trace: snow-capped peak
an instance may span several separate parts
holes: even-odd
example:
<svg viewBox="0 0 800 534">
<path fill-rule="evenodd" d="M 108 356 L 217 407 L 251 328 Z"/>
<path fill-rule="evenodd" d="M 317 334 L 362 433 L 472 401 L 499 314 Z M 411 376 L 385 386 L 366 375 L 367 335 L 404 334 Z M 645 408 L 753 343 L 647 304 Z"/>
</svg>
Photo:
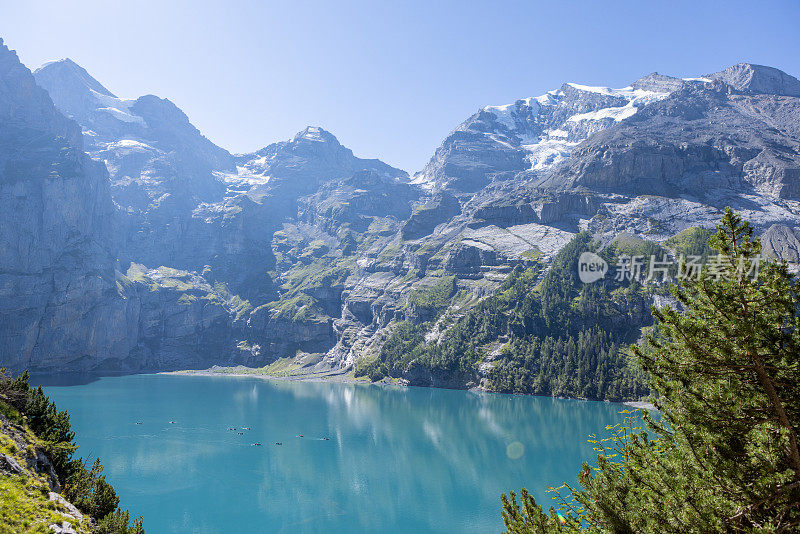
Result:
<svg viewBox="0 0 800 534">
<path fill-rule="evenodd" d="M 74 91 L 82 89 L 81 87 L 106 96 L 115 97 L 115 95 L 94 78 L 82 67 L 69 58 L 64 58 L 59 60 L 48 62 L 44 64 L 33 72 L 38 84 L 41 81 L 58 82 L 59 86 L 64 88 L 64 90 Z M 51 82 L 45 85 L 53 85 Z"/>
<path fill-rule="evenodd" d="M 574 146 L 599 131 L 636 114 L 641 107 L 665 98 L 682 83 L 678 78 L 670 83 L 638 83 L 622 88 L 615 88 L 568 83 L 557 90 L 552 90 L 538 96 L 518 100 L 512 104 L 488 106 L 481 109 L 475 120 L 471 119 L 461 127 L 482 133 L 490 143 L 502 145 L 504 150 L 513 149 L 524 151 L 531 170 L 543 171 L 559 163 L 569 156 Z M 414 177 L 412 182 L 423 183 L 428 177 L 423 173 Z"/>
<path fill-rule="evenodd" d="M 293 141 L 306 140 L 316 142 L 329 142 L 338 143 L 338 141 L 334 135 L 319 126 L 307 126 L 305 129 L 297 133 L 293 139 Z"/>
<path fill-rule="evenodd" d="M 145 125 L 143 118 L 131 112 L 134 100 L 120 99 L 89 74 L 85 69 L 70 59 L 67 58 L 45 64 L 34 72 L 34 76 L 38 84 L 48 90 L 51 97 L 58 107 L 83 124 L 89 122 L 88 118 L 98 112 L 124 122 Z"/>
</svg>

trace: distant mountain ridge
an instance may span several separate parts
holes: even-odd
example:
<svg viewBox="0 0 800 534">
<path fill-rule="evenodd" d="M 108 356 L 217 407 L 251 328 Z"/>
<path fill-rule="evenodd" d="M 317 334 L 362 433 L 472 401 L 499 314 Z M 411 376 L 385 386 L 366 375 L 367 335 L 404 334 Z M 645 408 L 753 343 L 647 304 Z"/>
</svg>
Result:
<svg viewBox="0 0 800 534">
<path fill-rule="evenodd" d="M 754 223 L 770 253 L 795 261 L 800 213 L 800 81 L 774 68 L 743 64 L 697 78 L 678 78 L 652 73 L 621 89 L 567 83 L 540 96 L 482 108 L 448 134 L 423 170 L 411 176 L 378 160 L 358 158 L 329 132 L 314 126 L 250 154 L 232 155 L 205 138 L 172 102 L 150 95 L 133 100 L 121 100 L 70 59 L 49 63 L 31 75 L 9 50 L 0 50 L 0 136 L 22 126 L 71 138 L 73 149 L 89 152 L 85 165 L 94 169 L 96 228 L 63 225 L 85 235 L 103 251 L 106 284 L 92 300 L 117 311 L 105 329 L 114 340 L 98 339 L 91 321 L 66 320 L 70 347 L 48 340 L 47 311 L 12 304 L 22 285 L 0 296 L 0 308 L 25 318 L 41 326 L 24 341 L 7 329 L 2 354 L 11 367 L 105 372 L 173 369 L 221 364 L 266 365 L 284 357 L 300 373 L 341 372 L 381 358 L 382 347 L 403 322 L 419 326 L 427 343 L 446 341 L 452 326 L 496 290 L 514 269 L 548 268 L 556 254 L 582 230 L 607 243 L 622 232 L 660 244 L 687 228 L 712 226 L 728 204 Z M 426 370 L 413 362 L 395 378 L 425 385 L 485 387 L 503 342 L 500 338 L 482 347 L 477 369 L 455 373 Z M 16 203 L 9 168 L 0 166 L 1 200 Z M 418 305 L 433 288 L 451 288 L 435 308 Z M 64 206 L 87 200 L 75 191 L 53 199 Z M 16 356 L 19 345 L 35 346 L 37 356 Z M 8 226 L 7 243 L 29 222 Z M 38 270 L 21 270 L 42 285 L 46 278 Z M 77 265 L 70 269 L 65 284 L 87 270 Z M 11 256 L 24 263 L 27 252 L 18 246 Z M 56 299 L 70 291 L 60 288 L 46 298 Z M 3 92 L 12 79 L 23 89 Z M 33 166 L 38 156 L 31 152 L 25 161 Z"/>
</svg>

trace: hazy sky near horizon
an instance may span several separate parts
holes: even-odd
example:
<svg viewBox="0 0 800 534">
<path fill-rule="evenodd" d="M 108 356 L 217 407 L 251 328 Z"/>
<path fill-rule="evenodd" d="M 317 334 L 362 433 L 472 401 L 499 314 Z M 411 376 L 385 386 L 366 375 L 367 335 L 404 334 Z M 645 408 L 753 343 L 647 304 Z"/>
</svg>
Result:
<svg viewBox="0 0 800 534">
<path fill-rule="evenodd" d="M 94 0 L 65 2 L 30 0 L 0 0 L 0 36 L 31 70 L 45 62 L 69 56 L 119 97 L 133 98 L 150 93 L 172 100 L 209 139 L 233 152 L 248 152 L 289 137 L 309 124 L 325 127 L 361 157 L 376 157 L 410 172 L 420 171 L 447 133 L 482 106 L 509 103 L 553 89 L 565 82 L 621 87 L 650 72 L 686 77 L 709 73 L 742 61 L 770 65 L 800 77 L 800 0 L 730 1 L 674 0 L 669 2 L 621 1 L 414 1 L 402 2 L 359 0 L 344 2 L 167 0 L 126 2 Z"/>
</svg>

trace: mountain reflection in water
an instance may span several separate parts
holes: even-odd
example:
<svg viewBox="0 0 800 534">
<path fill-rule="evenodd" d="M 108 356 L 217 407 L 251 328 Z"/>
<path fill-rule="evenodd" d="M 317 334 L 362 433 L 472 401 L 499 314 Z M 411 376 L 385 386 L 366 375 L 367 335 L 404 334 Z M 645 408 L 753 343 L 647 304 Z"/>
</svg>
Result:
<svg viewBox="0 0 800 534">
<path fill-rule="evenodd" d="M 581 462 L 595 458 L 586 437 L 621 419 L 619 404 L 434 389 L 228 377 L 141 375 L 98 379 L 82 385 L 45 387 L 60 409 L 69 409 L 83 456 L 100 456 L 123 504 L 135 515 L 144 515 L 147 533 L 218 532 L 321 532 L 499 532 L 502 528 L 499 494 L 526 486 L 545 507 L 552 503 L 545 488 L 574 481 Z"/>
</svg>

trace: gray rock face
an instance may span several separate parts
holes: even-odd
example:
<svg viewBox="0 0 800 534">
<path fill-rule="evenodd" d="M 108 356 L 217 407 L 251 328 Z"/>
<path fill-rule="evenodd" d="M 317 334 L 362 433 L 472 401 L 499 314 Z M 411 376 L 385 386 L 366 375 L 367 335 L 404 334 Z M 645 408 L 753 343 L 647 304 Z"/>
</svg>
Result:
<svg viewBox="0 0 800 534">
<path fill-rule="evenodd" d="M 800 97 L 800 81 L 796 78 L 783 72 L 778 69 L 766 66 L 740 63 L 714 74 L 708 75 L 709 78 L 721 80 L 735 89 L 747 93 L 754 93 Z"/>
<path fill-rule="evenodd" d="M 655 72 L 643 77 L 631 84 L 631 88 L 662 93 L 670 93 L 682 89 L 686 82 L 685 80 L 663 75 Z"/>
<path fill-rule="evenodd" d="M 94 372 L 115 373 L 148 370 L 171 370 L 202 367 L 221 362 L 228 363 L 233 361 L 234 332 L 233 311 L 225 296 L 216 291 L 204 278 L 196 273 L 167 268 L 147 269 L 140 265 L 133 264 L 125 275 L 118 274 L 119 297 L 124 301 L 125 323 L 117 328 L 127 326 L 126 338 L 134 341 L 127 354 L 95 363 Z"/>
<path fill-rule="evenodd" d="M 486 266 L 494 266 L 499 264 L 497 251 L 492 246 L 477 240 L 466 239 L 461 241 L 457 244 L 449 251 L 445 265 L 448 272 L 464 275 L 474 273 L 479 271 Z"/>
<path fill-rule="evenodd" d="M 49 529 L 55 532 L 75 532 L 69 521 L 75 524 L 81 524 L 86 518 L 94 525 L 94 519 L 83 515 L 77 508 L 58 493 L 62 490 L 61 485 L 49 458 L 40 448 L 40 444 L 30 440 L 30 431 L 9 421 L 4 415 L 0 414 L 0 435 L 6 443 L 10 442 L 14 445 L 11 454 L 0 453 L 0 476 L 7 476 L 12 475 L 23 480 L 29 479 L 33 481 L 35 477 L 40 480 L 46 480 L 51 490 L 48 494 L 48 510 L 63 516 L 64 521 L 59 524 L 50 525 Z"/>
<path fill-rule="evenodd" d="M 84 155 L 79 126 L 58 113 L 44 90 L 38 87 L 29 71 L 22 66 L 13 52 L 0 44 L 0 77 L 3 81 L 0 99 L 0 211 L 4 216 L 0 230 L 0 352 L 9 367 L 36 367 L 42 360 L 57 364 L 94 355 L 102 359 L 120 347 L 115 342 L 111 318 L 118 309 L 106 297 L 115 292 L 113 252 L 104 246 L 109 243 L 109 226 L 112 210 L 108 189 L 108 176 L 103 166 Z"/>
<path fill-rule="evenodd" d="M 69 516 L 78 521 L 82 521 L 84 517 L 78 509 L 73 504 L 68 501 L 58 493 L 54 492 L 50 492 L 48 495 L 48 499 L 52 501 L 65 510 Z"/>
<path fill-rule="evenodd" d="M 761 237 L 762 251 L 766 256 L 778 259 L 783 259 L 795 265 L 800 265 L 800 228 L 796 227 L 793 228 L 783 225 L 776 224 L 769 227 Z"/>
<path fill-rule="evenodd" d="M 24 474 L 24 470 L 16 460 L 12 457 L 4 454 L 0 454 L 0 471 L 3 475 L 16 474 Z"/>
<path fill-rule="evenodd" d="M 85 154 L 79 126 L 56 111 L 46 92 L 36 85 L 32 75 L 5 46 L 0 46 L 0 110 L 7 110 L 0 118 L 0 211 L 2 215 L 0 239 L 0 364 L 13 370 L 52 371 L 134 371 L 185 366 L 187 360 L 205 361 L 226 337 L 230 339 L 230 312 L 223 306 L 196 299 L 185 288 L 160 284 L 151 278 L 132 281 L 116 272 L 116 240 L 112 230 L 115 213 L 105 167 Z"/>
<path fill-rule="evenodd" d="M 71 524 L 67 521 L 63 521 L 60 525 L 56 524 L 49 525 L 49 530 L 56 534 L 77 534 L 75 530 L 73 529 Z"/>
<path fill-rule="evenodd" d="M 169 264 L 187 268 L 198 268 L 192 262 L 193 251 L 197 244 L 190 229 L 192 212 L 201 202 L 212 202 L 224 197 L 226 186 L 216 173 L 236 171 L 232 155 L 208 140 L 191 124 L 185 114 L 168 100 L 149 95 L 132 100 L 118 98 L 73 61 L 66 59 L 45 65 L 34 73 L 35 81 L 50 93 L 56 106 L 65 114 L 81 124 L 87 153 L 105 163 L 109 171 L 112 199 L 122 208 L 116 211 L 113 228 L 121 259 L 125 264 L 135 260 L 151 265 Z"/>
<path fill-rule="evenodd" d="M 271 361 L 275 355 L 281 356 L 292 355 L 299 351 L 310 353 L 323 353 L 328 351 L 336 342 L 332 318 L 320 315 L 307 316 L 294 314 L 288 315 L 277 313 L 267 307 L 260 307 L 253 311 L 248 322 L 251 330 L 249 338 L 257 343 L 266 361 Z"/>
<path fill-rule="evenodd" d="M 785 130 L 770 126 L 775 115 L 799 111 L 800 99 L 762 95 L 745 96 L 728 93 L 728 86 L 721 84 L 707 84 L 682 90 L 659 102 L 651 104 L 636 115 L 595 135 L 574 149 L 570 159 L 549 175 L 536 180 L 538 186 L 553 189 L 571 189 L 580 188 L 633 195 L 654 194 L 665 196 L 693 195 L 698 198 L 713 197 L 712 191 L 726 189 L 778 198 L 791 198 L 797 195 L 797 179 L 800 163 L 797 151 L 798 143 L 789 133 L 796 127 L 789 125 Z M 780 109 L 774 106 L 776 99 L 782 99 Z"/>
<path fill-rule="evenodd" d="M 390 216 L 402 221 L 411 217 L 411 205 L 419 199 L 420 191 L 407 182 L 392 174 L 382 174 L 376 170 L 361 170 L 342 180 L 332 180 L 320 186 L 314 194 L 303 197 L 299 200 L 297 215 L 299 220 L 323 227 L 327 232 L 334 234 L 345 225 L 350 229 L 361 232 L 365 231 L 375 217 Z"/>
<path fill-rule="evenodd" d="M 461 207 L 457 199 L 446 190 L 435 195 L 426 202 L 416 207 L 402 227 L 402 237 L 405 239 L 418 239 L 422 237 L 430 235 L 438 225 L 448 221 L 460 213 Z"/>
<path fill-rule="evenodd" d="M 519 100 L 510 105 L 485 107 L 456 128 L 445 140 L 426 167 L 417 177 L 418 181 L 427 182 L 437 188 L 447 187 L 456 191 L 475 192 L 493 181 L 512 179 L 523 171 L 542 172 L 567 158 L 573 147 L 594 133 L 634 115 L 638 109 L 649 103 L 663 98 L 678 87 L 700 83 L 650 75 L 630 87 L 619 89 L 568 84 L 540 96 Z"/>
<path fill-rule="evenodd" d="M 28 70 L 20 63 L 16 53 L 7 49 L 0 38 L 0 48 L 3 52 L 0 56 L 0 70 L 3 74 L 3 83 L 0 87 L 0 120 L 4 125 L 4 131 L 15 129 L 47 132 L 54 137 L 64 137 L 67 145 L 79 146 L 80 128 L 73 122 L 68 120 L 54 108 L 47 92 L 38 86 Z"/>
<path fill-rule="evenodd" d="M 11 422 L 4 415 L 0 414 L 0 434 L 8 441 L 14 444 L 15 448 L 8 454 L 0 454 L 0 475 L 20 475 L 26 477 L 34 475 L 41 475 L 46 480 L 52 491 L 61 491 L 61 485 L 50 460 L 39 445 L 30 442 L 28 433 L 23 427 Z"/>
</svg>

